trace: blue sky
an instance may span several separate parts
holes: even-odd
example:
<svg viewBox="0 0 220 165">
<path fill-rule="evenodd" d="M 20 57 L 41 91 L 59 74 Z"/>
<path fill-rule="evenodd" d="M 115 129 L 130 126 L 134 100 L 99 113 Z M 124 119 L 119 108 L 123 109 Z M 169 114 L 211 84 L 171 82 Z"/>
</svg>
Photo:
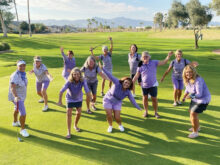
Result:
<svg viewBox="0 0 220 165">
<path fill-rule="evenodd" d="M 58 20 L 63 19 L 73 20 L 80 19 L 85 19 L 93 17 L 111 18 L 118 17 L 124 17 L 136 19 L 148 20 L 152 20 L 155 13 L 158 12 L 166 13 L 170 8 L 173 0 L 30 0 L 30 4 L 31 18 L 33 20 L 58 19 Z M 27 15 L 26 0 L 16 0 L 18 9 L 19 16 L 21 20 L 27 20 Z M 210 4 L 211 0 L 199 0 L 204 5 Z M 213 21 L 220 21 L 220 17 L 214 16 Z M 185 4 L 190 0 L 182 0 L 181 2 Z"/>
</svg>

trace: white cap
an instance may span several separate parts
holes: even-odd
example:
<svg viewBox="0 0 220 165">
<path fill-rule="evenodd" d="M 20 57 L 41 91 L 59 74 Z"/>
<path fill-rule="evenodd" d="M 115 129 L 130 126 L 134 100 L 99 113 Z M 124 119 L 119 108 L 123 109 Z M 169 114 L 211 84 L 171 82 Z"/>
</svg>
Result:
<svg viewBox="0 0 220 165">
<path fill-rule="evenodd" d="M 22 65 L 22 64 L 26 65 L 26 62 L 22 60 L 18 62 L 17 65 L 18 66 Z"/>
<path fill-rule="evenodd" d="M 102 51 L 107 50 L 108 52 L 108 47 L 104 45 L 102 48 Z"/>
</svg>

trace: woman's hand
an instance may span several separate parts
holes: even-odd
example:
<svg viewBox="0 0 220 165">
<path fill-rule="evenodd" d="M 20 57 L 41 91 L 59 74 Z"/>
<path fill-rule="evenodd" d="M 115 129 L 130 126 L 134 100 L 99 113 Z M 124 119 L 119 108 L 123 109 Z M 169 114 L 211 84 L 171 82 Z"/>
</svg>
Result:
<svg viewBox="0 0 220 165">
<path fill-rule="evenodd" d="M 60 47 L 60 51 L 63 52 L 64 50 L 64 48 L 62 47 Z"/>
</svg>

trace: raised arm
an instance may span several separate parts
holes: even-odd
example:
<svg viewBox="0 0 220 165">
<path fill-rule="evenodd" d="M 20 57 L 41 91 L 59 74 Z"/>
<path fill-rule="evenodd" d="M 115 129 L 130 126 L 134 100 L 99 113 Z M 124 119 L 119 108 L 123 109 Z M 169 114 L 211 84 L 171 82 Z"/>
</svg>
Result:
<svg viewBox="0 0 220 165">
<path fill-rule="evenodd" d="M 112 55 L 113 47 L 113 42 L 112 37 L 109 37 L 110 43 L 111 41 L 110 46 L 110 52 Z"/>
<path fill-rule="evenodd" d="M 131 102 L 134 106 L 135 107 L 139 110 L 141 110 L 141 109 L 137 103 L 136 102 L 130 91 L 129 90 L 129 94 L 128 97 Z"/>
<path fill-rule="evenodd" d="M 167 56 L 164 60 L 158 62 L 158 66 L 165 65 L 173 54 L 173 53 L 174 52 L 170 51 Z"/>
<path fill-rule="evenodd" d="M 160 81 L 163 82 L 163 81 L 168 73 L 171 71 L 172 67 L 173 66 L 169 66 L 167 70 L 165 72 Z"/>
<path fill-rule="evenodd" d="M 109 72 L 104 68 L 102 68 L 103 71 L 107 76 L 114 84 L 118 84 L 119 82 L 120 81 Z"/>
<path fill-rule="evenodd" d="M 188 65 L 190 65 L 196 68 L 199 64 L 198 63 L 197 61 L 193 61 Z"/>
<path fill-rule="evenodd" d="M 64 61 L 67 57 L 64 52 L 64 48 L 62 46 L 60 49 L 62 57 L 63 55 Z"/>
<path fill-rule="evenodd" d="M 106 75 L 101 72 L 98 73 L 103 79 L 108 80 L 110 79 L 106 76 Z"/>
</svg>

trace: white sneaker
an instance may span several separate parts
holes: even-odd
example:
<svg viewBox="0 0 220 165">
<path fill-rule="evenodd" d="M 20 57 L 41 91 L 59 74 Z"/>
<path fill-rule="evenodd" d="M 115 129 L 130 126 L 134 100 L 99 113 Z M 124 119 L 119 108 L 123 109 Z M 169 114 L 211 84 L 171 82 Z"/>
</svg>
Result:
<svg viewBox="0 0 220 165">
<path fill-rule="evenodd" d="M 189 131 L 192 132 L 193 132 L 193 128 L 190 128 Z M 199 126 L 198 131 L 200 131 L 201 130 Z"/>
<path fill-rule="evenodd" d="M 29 135 L 29 134 L 26 129 L 24 129 L 20 131 L 20 134 L 24 137 L 28 137 Z"/>
<path fill-rule="evenodd" d="M 49 108 L 48 105 L 45 105 L 43 109 L 41 110 L 44 112 L 46 112 L 48 109 Z"/>
<path fill-rule="evenodd" d="M 18 120 L 17 122 L 13 122 L 12 125 L 13 127 L 17 127 L 21 126 L 20 122 Z"/>
<path fill-rule="evenodd" d="M 133 95 L 134 99 L 136 96 L 134 93 Z"/>
<path fill-rule="evenodd" d="M 179 105 L 182 105 L 182 102 L 181 101 L 177 101 L 178 106 Z"/>
<path fill-rule="evenodd" d="M 112 126 L 109 126 L 107 130 L 107 132 L 111 133 L 112 131 Z"/>
<path fill-rule="evenodd" d="M 190 138 L 195 138 L 199 136 L 198 132 L 193 132 L 187 136 Z"/>
<path fill-rule="evenodd" d="M 173 106 L 177 106 L 178 105 L 176 101 L 175 103 L 174 101 Z"/>
<path fill-rule="evenodd" d="M 124 128 L 121 124 L 119 127 L 119 130 L 122 132 L 124 132 Z"/>
<path fill-rule="evenodd" d="M 44 103 L 44 101 L 42 97 L 38 102 L 39 103 Z"/>
</svg>

